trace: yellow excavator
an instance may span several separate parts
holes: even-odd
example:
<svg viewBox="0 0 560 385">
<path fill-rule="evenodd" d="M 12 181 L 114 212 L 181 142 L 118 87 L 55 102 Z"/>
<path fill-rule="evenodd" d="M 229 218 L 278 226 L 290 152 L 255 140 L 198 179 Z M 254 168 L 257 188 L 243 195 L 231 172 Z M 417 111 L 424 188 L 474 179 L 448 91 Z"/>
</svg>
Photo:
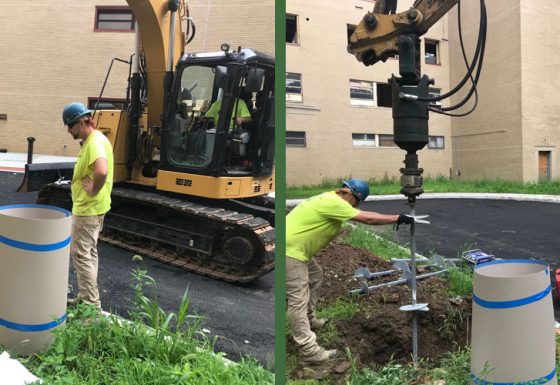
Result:
<svg viewBox="0 0 560 385">
<path fill-rule="evenodd" d="M 268 196 L 274 189 L 274 57 L 251 49 L 232 50 L 226 43 L 215 52 L 197 53 L 184 52 L 184 47 L 194 36 L 189 36 L 188 30 L 194 30 L 184 0 L 127 0 L 137 22 L 136 49 L 131 61 L 131 75 L 127 92 L 127 102 L 123 110 L 95 110 L 94 117 L 98 129 L 110 139 L 114 150 L 114 184 L 111 209 L 106 216 L 101 240 L 188 270 L 229 282 L 249 282 L 274 269 L 274 201 Z M 71 208 L 70 184 L 51 181 L 39 190 L 38 203 Z M 49 173 L 29 170 L 25 178 L 27 186 L 41 184 Z M 39 165 L 53 173 L 71 178 L 71 167 L 59 165 Z M 244 110 L 245 119 L 237 119 Z"/>
</svg>

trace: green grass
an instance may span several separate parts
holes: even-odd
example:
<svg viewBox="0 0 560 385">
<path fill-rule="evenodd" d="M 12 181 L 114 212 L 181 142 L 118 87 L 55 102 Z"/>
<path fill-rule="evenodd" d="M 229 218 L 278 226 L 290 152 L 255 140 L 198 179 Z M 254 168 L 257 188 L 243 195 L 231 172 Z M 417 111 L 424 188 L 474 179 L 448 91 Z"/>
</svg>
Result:
<svg viewBox="0 0 560 385">
<path fill-rule="evenodd" d="M 560 180 L 556 180 L 548 182 L 532 182 L 526 183 L 497 179 L 487 179 L 471 181 L 465 181 L 451 180 L 442 176 L 433 178 L 431 177 L 424 178 L 423 188 L 425 192 L 466 192 L 489 193 L 512 193 L 535 194 L 560 195 Z M 327 191 L 331 191 L 341 186 L 342 179 L 328 179 L 317 185 L 293 186 L 286 187 L 286 199 L 306 198 Z M 367 180 L 370 187 L 370 195 L 400 194 L 400 182 L 396 179 L 383 178 L 378 180 L 374 179 Z"/>
<path fill-rule="evenodd" d="M 449 283 L 449 297 L 464 296 L 471 296 L 473 291 L 472 276 L 472 269 L 467 266 L 463 267 L 453 268 L 449 269 L 447 275 L 447 279 Z"/>
<path fill-rule="evenodd" d="M 343 383 L 346 385 L 405 385 L 432 384 L 439 380 L 444 381 L 445 385 L 461 385 L 470 384 L 470 350 L 467 348 L 461 348 L 443 356 L 439 359 L 434 361 L 420 360 L 417 367 L 413 367 L 411 364 L 407 365 L 392 363 L 383 366 L 375 365 L 369 368 L 359 369 L 353 366 Z M 286 385 L 332 385 L 332 379 L 324 379 L 322 380 L 289 380 Z M 557 354 L 556 362 L 557 370 L 560 370 L 560 362 Z M 557 346 L 560 346 L 559 338 L 557 336 Z M 351 361 L 353 357 L 348 357 Z"/>
<path fill-rule="evenodd" d="M 319 345 L 324 346 L 335 346 L 339 345 L 340 336 L 338 330 L 334 321 L 339 320 L 348 320 L 353 318 L 359 311 L 359 307 L 357 301 L 352 298 L 347 299 L 337 298 L 335 303 L 332 305 L 317 309 L 316 314 L 318 318 L 326 318 L 331 321 L 327 324 L 324 329 L 317 332 L 317 336 L 319 341 Z"/>
<path fill-rule="evenodd" d="M 391 258 L 410 258 L 410 251 L 404 249 L 394 242 L 394 231 L 391 226 L 385 226 L 381 232 L 381 235 L 373 234 L 370 226 L 359 224 L 347 224 L 343 225 L 343 229 L 348 231 L 348 235 L 342 238 L 342 242 L 352 245 L 356 247 L 368 250 L 373 254 L 381 258 L 389 260 Z"/>
<path fill-rule="evenodd" d="M 335 304 L 325 307 L 317 309 L 316 313 L 318 318 L 326 318 L 332 320 L 347 320 L 353 318 L 359 311 L 359 307 L 356 300 L 352 298 L 347 299 L 337 298 Z"/>
<path fill-rule="evenodd" d="M 126 322 L 114 316 L 108 317 L 102 316 L 95 307 L 84 305 L 69 309 L 66 326 L 55 330 L 55 341 L 45 351 L 27 358 L 18 357 L 30 371 L 49 385 L 97 385 L 101 384 L 122 385 L 153 385 L 186 384 L 209 385 L 221 384 L 242 385 L 252 384 L 257 385 L 274 383 L 274 374 L 264 369 L 254 359 L 243 359 L 238 363 L 227 364 L 222 354 L 213 352 L 214 342 L 205 336 L 201 328 L 202 317 L 188 313 L 189 301 L 188 291 L 184 295 L 178 313 L 167 313 L 158 307 L 154 280 L 146 275 L 146 270 L 136 269 L 133 275 L 133 285 L 135 292 L 135 310 L 131 314 L 132 322 Z M 146 286 L 151 289 L 152 299 L 145 296 Z"/>
</svg>

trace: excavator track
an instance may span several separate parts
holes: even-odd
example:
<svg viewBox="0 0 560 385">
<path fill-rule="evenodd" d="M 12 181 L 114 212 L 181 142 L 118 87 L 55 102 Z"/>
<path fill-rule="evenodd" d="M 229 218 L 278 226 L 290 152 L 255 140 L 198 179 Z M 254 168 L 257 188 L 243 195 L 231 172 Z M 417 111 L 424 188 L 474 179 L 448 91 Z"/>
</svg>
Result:
<svg viewBox="0 0 560 385">
<path fill-rule="evenodd" d="M 241 283 L 253 281 L 274 269 L 274 229 L 267 220 L 253 215 L 182 198 L 157 191 L 145 191 L 128 187 L 114 186 L 112 193 L 112 208 L 105 216 L 103 233 L 99 236 L 102 241 L 183 269 L 224 281 Z M 48 204 L 71 209 L 70 189 L 68 185 L 49 184 L 39 192 L 38 203 Z"/>
</svg>

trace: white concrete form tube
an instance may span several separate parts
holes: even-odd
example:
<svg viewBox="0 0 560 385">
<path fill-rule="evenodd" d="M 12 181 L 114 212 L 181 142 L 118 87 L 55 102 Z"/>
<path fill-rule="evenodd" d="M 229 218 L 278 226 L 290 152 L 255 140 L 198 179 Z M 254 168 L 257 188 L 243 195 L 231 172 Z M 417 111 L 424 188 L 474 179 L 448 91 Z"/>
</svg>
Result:
<svg viewBox="0 0 560 385">
<path fill-rule="evenodd" d="M 550 270 L 545 262 L 533 260 L 498 260 L 476 266 L 473 276 L 473 301 L 471 359 L 471 384 L 536 384 L 557 385 L 555 357 L 555 323 L 552 304 Z"/>
<path fill-rule="evenodd" d="M 42 205 L 13 205 L 0 207 L 0 343 L 5 349 L 18 354 L 32 354 L 39 351 L 52 342 L 53 336 L 52 331 L 65 323 L 66 315 L 69 257 L 72 217 L 70 212 L 57 207 Z"/>
</svg>

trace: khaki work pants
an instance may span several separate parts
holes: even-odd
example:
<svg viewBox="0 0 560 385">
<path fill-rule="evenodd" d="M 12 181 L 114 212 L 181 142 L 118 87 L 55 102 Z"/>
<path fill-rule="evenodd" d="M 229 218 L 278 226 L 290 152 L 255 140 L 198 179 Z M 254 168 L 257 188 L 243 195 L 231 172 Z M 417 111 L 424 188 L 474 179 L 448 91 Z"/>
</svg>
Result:
<svg viewBox="0 0 560 385">
<path fill-rule="evenodd" d="M 97 243 L 99 234 L 102 229 L 103 225 L 104 214 L 95 216 L 73 216 L 72 227 L 72 239 L 70 252 L 73 265 L 76 270 L 79 289 L 78 299 L 86 303 L 94 305 L 101 308 L 101 304 L 97 282 L 98 268 L 98 260 Z"/>
<path fill-rule="evenodd" d="M 312 259 L 307 263 L 288 257 L 286 259 L 286 287 L 287 309 L 287 317 L 290 325 L 293 338 L 297 345 L 302 356 L 309 356 L 314 354 L 321 349 L 316 341 L 316 337 L 315 333 L 311 331 L 309 320 L 314 317 L 315 306 L 319 298 L 319 290 L 322 284 L 323 277 L 323 273 L 320 267 L 316 261 Z"/>
</svg>

